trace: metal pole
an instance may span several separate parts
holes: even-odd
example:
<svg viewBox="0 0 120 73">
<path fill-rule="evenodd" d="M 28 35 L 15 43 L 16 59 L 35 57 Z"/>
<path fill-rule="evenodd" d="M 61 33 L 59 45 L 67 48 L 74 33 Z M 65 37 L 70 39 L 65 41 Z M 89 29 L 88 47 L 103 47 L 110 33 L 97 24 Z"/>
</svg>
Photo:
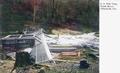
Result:
<svg viewBox="0 0 120 73">
<path fill-rule="evenodd" d="M 36 62 L 35 60 L 36 64 L 38 63 L 37 60 L 37 46 L 35 46 L 36 50 Z"/>
</svg>

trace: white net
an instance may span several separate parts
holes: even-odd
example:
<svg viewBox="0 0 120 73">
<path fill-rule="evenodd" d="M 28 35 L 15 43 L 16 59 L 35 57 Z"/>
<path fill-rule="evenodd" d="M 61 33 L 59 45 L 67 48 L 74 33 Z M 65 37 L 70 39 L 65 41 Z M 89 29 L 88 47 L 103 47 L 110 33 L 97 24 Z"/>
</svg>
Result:
<svg viewBox="0 0 120 73">
<path fill-rule="evenodd" d="M 35 44 L 36 44 L 31 53 L 31 56 L 32 54 L 35 58 L 35 63 L 38 63 L 36 64 L 44 62 L 51 60 L 52 60 L 52 56 L 49 50 L 45 37 L 43 33 L 39 33 L 41 34 L 35 35 Z"/>
</svg>

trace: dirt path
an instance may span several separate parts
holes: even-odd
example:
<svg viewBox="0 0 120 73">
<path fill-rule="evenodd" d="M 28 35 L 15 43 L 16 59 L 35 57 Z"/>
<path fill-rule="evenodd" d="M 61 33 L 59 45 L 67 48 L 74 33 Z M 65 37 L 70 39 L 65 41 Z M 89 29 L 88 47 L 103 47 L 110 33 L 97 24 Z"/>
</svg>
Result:
<svg viewBox="0 0 120 73">
<path fill-rule="evenodd" d="M 10 72 L 12 69 L 14 65 L 14 61 L 8 60 L 4 60 L 2 65 L 0 65 L 0 73 L 10 73 Z"/>
</svg>

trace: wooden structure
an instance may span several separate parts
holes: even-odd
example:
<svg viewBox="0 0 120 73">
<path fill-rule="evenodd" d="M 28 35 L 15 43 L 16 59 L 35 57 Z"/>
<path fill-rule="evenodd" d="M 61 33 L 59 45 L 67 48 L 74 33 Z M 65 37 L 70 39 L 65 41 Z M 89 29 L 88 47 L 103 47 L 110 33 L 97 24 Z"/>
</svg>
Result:
<svg viewBox="0 0 120 73">
<path fill-rule="evenodd" d="M 19 35 L 9 35 L 3 38 L 2 39 L 2 47 L 5 52 L 14 52 L 27 48 L 33 47 L 35 44 L 35 39 L 31 36 L 33 35 L 23 35 L 17 34 Z"/>
<path fill-rule="evenodd" d="M 72 56 L 75 57 L 73 56 L 80 57 L 80 52 L 74 51 L 72 52 L 63 52 L 62 51 L 61 56 Z"/>
</svg>

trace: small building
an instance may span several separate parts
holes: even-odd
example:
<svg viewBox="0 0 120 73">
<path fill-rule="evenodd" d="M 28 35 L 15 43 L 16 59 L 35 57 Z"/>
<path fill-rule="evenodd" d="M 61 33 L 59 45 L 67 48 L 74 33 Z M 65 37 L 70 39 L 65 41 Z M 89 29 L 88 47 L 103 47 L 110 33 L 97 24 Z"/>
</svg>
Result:
<svg viewBox="0 0 120 73">
<path fill-rule="evenodd" d="M 33 47 L 35 44 L 35 39 L 31 36 L 33 35 L 23 35 L 17 34 L 19 35 L 9 35 L 3 38 L 2 39 L 1 43 L 2 41 L 2 48 L 6 51 L 11 52 L 15 52 L 21 49 L 28 48 L 29 47 Z"/>
</svg>

